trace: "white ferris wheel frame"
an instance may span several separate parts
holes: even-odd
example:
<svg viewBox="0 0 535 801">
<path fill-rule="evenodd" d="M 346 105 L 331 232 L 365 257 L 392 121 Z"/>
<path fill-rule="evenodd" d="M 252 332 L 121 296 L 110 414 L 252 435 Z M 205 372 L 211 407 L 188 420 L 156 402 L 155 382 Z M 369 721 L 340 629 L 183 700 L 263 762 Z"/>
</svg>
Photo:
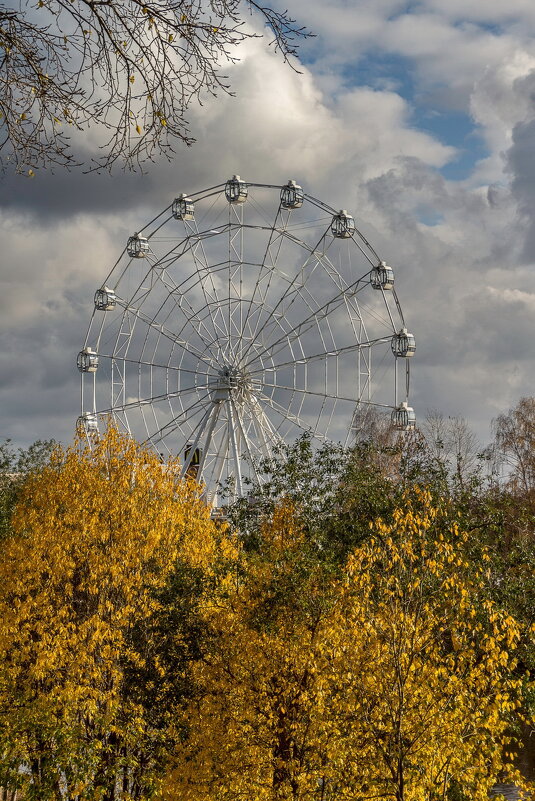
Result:
<svg viewBox="0 0 535 801">
<path fill-rule="evenodd" d="M 130 435 L 183 460 L 182 471 L 205 483 L 205 497 L 212 506 L 220 503 L 223 483 L 229 500 L 246 495 L 249 482 L 262 482 L 261 461 L 271 458 L 274 446 L 306 432 L 317 442 L 340 438 L 340 417 L 345 414 L 345 444 L 349 442 L 358 414 L 370 408 L 391 412 L 393 420 L 401 429 L 414 426 L 414 413 L 408 405 L 410 358 L 415 351 L 414 337 L 408 333 L 391 271 L 347 212 L 337 210 L 305 192 L 292 180 L 287 186 L 245 182 L 235 176 L 227 182 L 178 198 L 131 238 L 95 297 L 95 308 L 77 364 L 81 374 L 81 425 L 90 441 L 98 432 L 100 419 L 108 417 Z M 379 397 L 373 370 L 377 351 L 390 357 L 393 379 L 390 397 Z M 103 400 L 100 377 L 104 365 L 107 371 Z M 403 362 L 404 381 L 398 381 L 398 363 Z M 268 197 L 271 210 L 266 212 L 264 197 Z M 310 211 L 321 216 L 309 222 Z"/>
</svg>

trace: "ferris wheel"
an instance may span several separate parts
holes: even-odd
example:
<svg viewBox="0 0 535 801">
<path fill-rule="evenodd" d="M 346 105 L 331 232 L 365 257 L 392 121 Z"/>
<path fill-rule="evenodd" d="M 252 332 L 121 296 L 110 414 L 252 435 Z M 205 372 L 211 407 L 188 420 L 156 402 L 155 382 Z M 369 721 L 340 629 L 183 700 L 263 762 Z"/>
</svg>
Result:
<svg viewBox="0 0 535 801">
<path fill-rule="evenodd" d="M 181 457 L 183 473 L 194 476 L 205 485 L 206 501 L 217 506 L 222 485 L 230 499 L 246 495 L 249 482 L 263 480 L 258 465 L 272 454 L 274 446 L 306 432 L 317 442 L 350 440 L 358 415 L 370 407 L 389 413 L 396 428 L 413 428 L 416 416 L 408 403 L 410 357 L 415 353 L 415 337 L 407 330 L 394 285 L 394 273 L 359 230 L 350 212 L 336 209 L 306 193 L 294 180 L 277 186 L 246 182 L 236 175 L 224 183 L 189 195 L 181 194 L 154 219 L 129 238 L 124 251 L 95 295 L 93 315 L 77 363 L 81 376 L 81 429 L 91 441 L 107 417 L 135 439 L 150 444 L 158 453 Z"/>
</svg>

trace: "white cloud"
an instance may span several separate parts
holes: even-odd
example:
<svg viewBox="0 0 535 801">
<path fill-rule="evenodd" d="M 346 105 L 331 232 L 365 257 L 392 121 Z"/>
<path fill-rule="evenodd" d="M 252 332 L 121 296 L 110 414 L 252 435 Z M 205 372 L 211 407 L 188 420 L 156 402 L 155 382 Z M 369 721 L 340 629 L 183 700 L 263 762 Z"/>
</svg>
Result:
<svg viewBox="0 0 535 801">
<path fill-rule="evenodd" d="M 514 25 L 535 26 L 535 8 L 530 0 L 511 0 L 505 4 L 502 0 L 449 0 L 447 4 L 439 0 L 425 0 L 425 6 L 452 21 L 463 20 L 468 20 L 486 24 L 501 24 L 508 23 Z"/>
</svg>

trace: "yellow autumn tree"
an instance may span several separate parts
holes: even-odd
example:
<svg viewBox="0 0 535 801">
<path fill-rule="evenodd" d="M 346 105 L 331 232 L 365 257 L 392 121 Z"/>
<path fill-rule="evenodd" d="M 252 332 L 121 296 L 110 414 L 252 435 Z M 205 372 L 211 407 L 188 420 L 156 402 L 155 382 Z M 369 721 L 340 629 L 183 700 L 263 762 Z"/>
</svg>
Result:
<svg viewBox="0 0 535 801">
<path fill-rule="evenodd" d="M 450 523 L 446 511 L 433 507 L 430 494 L 417 489 L 387 524 L 379 521 L 373 525 L 371 539 L 351 555 L 333 622 L 327 657 L 331 670 L 323 713 L 331 718 L 328 757 L 331 793 L 339 798 L 391 798 L 397 801 L 432 801 L 459 795 L 478 801 L 485 801 L 492 786 L 500 779 L 521 780 L 513 767 L 514 747 L 510 731 L 522 696 L 521 680 L 514 677 L 514 653 L 520 634 L 516 621 L 489 601 L 486 585 L 486 553 L 481 564 L 474 566 L 467 557 L 469 536 Z"/>
<path fill-rule="evenodd" d="M 162 464 L 157 457 L 111 429 L 91 450 L 78 443 L 67 451 L 56 450 L 49 465 L 27 479 L 12 521 L 13 535 L 5 544 L 0 571 L 0 727 L 2 772 L 0 786 L 20 788 L 19 799 L 108 801 L 149 798 L 156 789 L 166 748 L 182 735 L 175 720 L 187 689 L 186 662 L 193 657 L 194 638 L 187 618 L 225 560 L 233 558 L 232 548 L 221 529 L 214 526 L 193 482 L 180 481 L 177 463 Z"/>
<path fill-rule="evenodd" d="M 190 736 L 176 754 L 176 766 L 164 783 L 164 797 L 172 801 L 233 801 L 244 798 L 260 801 L 293 801 L 384 798 L 399 801 L 436 801 L 452 797 L 453 792 L 482 801 L 499 776 L 513 775 L 509 727 L 521 694 L 520 682 L 511 676 L 519 627 L 487 600 L 484 563 L 475 570 L 466 559 L 467 535 L 450 524 L 450 517 L 432 505 L 430 496 L 416 489 L 414 500 L 407 498 L 390 523 L 374 522 L 367 542 L 353 552 L 344 569 L 336 574 L 309 545 L 287 503 L 278 507 L 272 519 L 262 526 L 260 551 L 244 555 L 237 586 L 218 607 L 204 610 L 211 633 L 212 650 L 194 671 L 200 694 L 187 710 Z"/>
</svg>

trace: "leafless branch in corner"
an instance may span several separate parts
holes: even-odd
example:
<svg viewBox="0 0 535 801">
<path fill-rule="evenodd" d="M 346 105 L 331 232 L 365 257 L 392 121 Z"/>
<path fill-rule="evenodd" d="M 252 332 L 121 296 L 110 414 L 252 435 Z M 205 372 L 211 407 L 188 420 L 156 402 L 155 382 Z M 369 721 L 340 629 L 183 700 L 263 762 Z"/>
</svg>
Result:
<svg viewBox="0 0 535 801">
<path fill-rule="evenodd" d="M 102 157 L 88 165 L 89 169 L 111 168 L 117 160 L 132 170 L 162 154 L 169 158 L 177 141 L 190 145 L 195 141 L 185 114 L 193 101 L 233 91 L 223 66 L 237 62 L 237 45 L 258 35 L 247 26 L 246 9 L 260 16 L 273 35 L 272 43 L 287 62 L 295 56 L 297 41 L 311 35 L 288 15 L 250 0 L 169 0 L 38 0 L 36 4 L 25 0 L 0 7 L 0 166 L 31 174 L 39 167 L 80 165 L 72 149 L 72 131 L 94 128 L 107 134 L 101 149 Z"/>
</svg>

